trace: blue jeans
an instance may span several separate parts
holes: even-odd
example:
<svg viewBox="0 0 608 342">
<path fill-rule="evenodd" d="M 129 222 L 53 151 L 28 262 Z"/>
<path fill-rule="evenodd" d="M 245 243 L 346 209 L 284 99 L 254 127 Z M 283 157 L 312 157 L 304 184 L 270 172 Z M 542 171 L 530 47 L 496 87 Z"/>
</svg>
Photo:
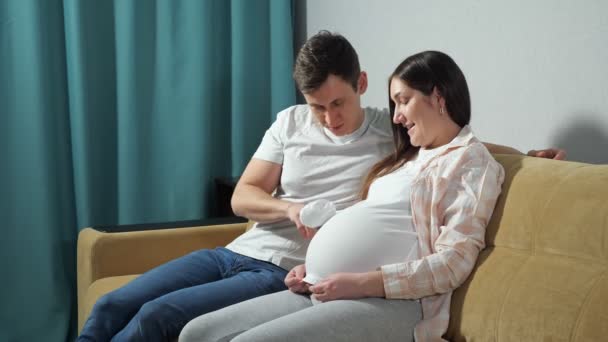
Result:
<svg viewBox="0 0 608 342">
<path fill-rule="evenodd" d="M 186 323 L 199 316 L 218 309 L 259 296 L 285 290 L 284 280 L 287 271 L 273 264 L 238 254 L 224 248 L 218 248 L 211 250 L 200 250 L 169 262 L 149 271 L 122 287 L 101 297 L 95 305 L 77 341 L 169 341 L 177 337 Z"/>
</svg>

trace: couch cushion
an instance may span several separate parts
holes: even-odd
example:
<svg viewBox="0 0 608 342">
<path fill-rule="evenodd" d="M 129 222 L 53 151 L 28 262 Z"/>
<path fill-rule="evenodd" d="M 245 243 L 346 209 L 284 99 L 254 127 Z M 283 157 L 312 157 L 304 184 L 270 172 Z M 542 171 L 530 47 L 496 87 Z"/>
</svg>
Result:
<svg viewBox="0 0 608 342">
<path fill-rule="evenodd" d="M 496 158 L 505 167 L 506 175 L 502 193 L 486 234 L 487 249 L 482 252 L 473 273 L 464 285 L 454 292 L 448 336 L 451 341 L 588 341 L 605 339 L 608 334 L 608 270 L 608 165 L 595 165 L 511 156 L 500 156 Z"/>
</svg>

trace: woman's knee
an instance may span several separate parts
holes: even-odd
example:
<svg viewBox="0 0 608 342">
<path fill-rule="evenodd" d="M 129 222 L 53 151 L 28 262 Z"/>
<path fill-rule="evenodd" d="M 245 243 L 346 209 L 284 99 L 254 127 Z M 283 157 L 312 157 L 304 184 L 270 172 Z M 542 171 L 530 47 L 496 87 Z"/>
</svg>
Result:
<svg viewBox="0 0 608 342">
<path fill-rule="evenodd" d="M 282 331 L 270 331 L 256 327 L 250 330 L 246 331 L 231 339 L 223 341 L 238 342 L 282 342 L 290 340 L 297 341 L 301 341 L 304 336 L 295 336 L 292 334 L 283 334 Z"/>
<path fill-rule="evenodd" d="M 225 341 L 232 341 L 232 338 L 237 335 L 230 327 L 230 321 L 226 319 L 213 314 L 214 313 L 209 313 L 194 319 L 186 324 L 179 335 L 179 342 L 189 342 L 212 341 L 216 342 Z"/>
<path fill-rule="evenodd" d="M 184 327 L 180 333 L 179 338 L 179 342 L 185 342 L 206 341 L 204 333 L 207 330 L 208 324 L 201 316 L 187 323 Z"/>
</svg>

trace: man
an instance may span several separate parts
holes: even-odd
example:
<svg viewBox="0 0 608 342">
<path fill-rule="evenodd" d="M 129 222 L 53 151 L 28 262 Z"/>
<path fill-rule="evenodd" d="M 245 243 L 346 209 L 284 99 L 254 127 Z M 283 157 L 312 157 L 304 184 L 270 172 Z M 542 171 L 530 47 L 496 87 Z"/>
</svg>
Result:
<svg viewBox="0 0 608 342">
<path fill-rule="evenodd" d="M 300 222 L 299 213 L 305 203 L 322 198 L 333 202 L 339 210 L 357 202 L 362 180 L 372 166 L 392 149 L 391 117 L 387 111 L 361 107 L 360 97 L 367 89 L 367 75 L 360 70 L 357 53 L 343 36 L 322 32 L 309 39 L 299 52 L 294 70 L 294 78 L 308 105 L 293 106 L 279 113 L 237 184 L 232 201 L 234 212 L 257 222 L 254 227 L 224 248 L 197 251 L 151 270 L 123 287 L 104 296 L 97 302 L 79 337 L 79 341 L 166 341 L 176 337 L 187 322 L 200 315 L 252 298 L 286 289 L 284 281 L 289 269 L 303 263 L 308 243 L 314 232 Z M 518 153 L 508 148 L 490 144 L 491 151 Z M 546 150 L 541 153 L 555 153 L 562 151 Z"/>
</svg>

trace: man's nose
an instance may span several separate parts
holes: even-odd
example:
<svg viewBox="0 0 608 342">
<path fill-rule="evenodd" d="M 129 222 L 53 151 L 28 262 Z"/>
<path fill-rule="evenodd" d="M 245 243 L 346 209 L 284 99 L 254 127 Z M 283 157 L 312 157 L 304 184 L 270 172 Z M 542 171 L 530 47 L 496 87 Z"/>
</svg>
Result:
<svg viewBox="0 0 608 342">
<path fill-rule="evenodd" d="M 329 109 L 329 110 L 326 111 L 325 116 L 325 121 L 328 126 L 332 126 L 337 123 L 337 120 L 339 115 L 337 111 Z"/>
</svg>

